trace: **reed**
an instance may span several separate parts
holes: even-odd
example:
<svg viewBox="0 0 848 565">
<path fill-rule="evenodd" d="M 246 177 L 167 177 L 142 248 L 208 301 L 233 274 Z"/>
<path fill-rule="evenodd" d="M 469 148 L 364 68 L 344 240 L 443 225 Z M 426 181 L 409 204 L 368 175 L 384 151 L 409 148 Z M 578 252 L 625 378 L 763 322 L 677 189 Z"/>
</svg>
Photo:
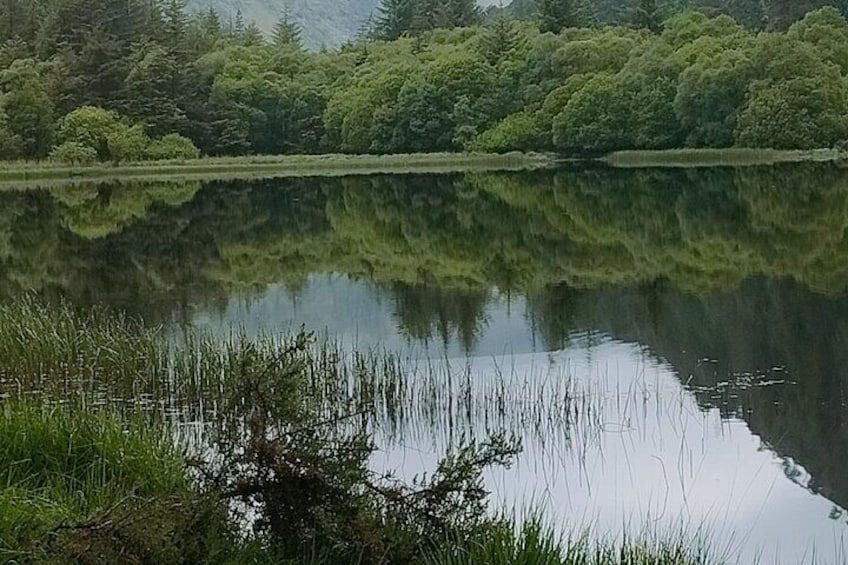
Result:
<svg viewBox="0 0 848 565">
<path fill-rule="evenodd" d="M 215 461 L 240 461 L 248 446 L 265 457 L 279 452 L 267 442 L 306 441 L 298 447 L 316 469 L 329 469 L 350 483 L 351 501 L 340 500 L 341 507 L 362 503 L 379 525 L 395 490 L 368 480 L 366 444 L 343 441 L 365 431 L 373 438 L 401 441 L 410 433 L 431 434 L 433 443 L 456 447 L 497 430 L 515 434 L 535 433 L 562 450 L 600 426 L 596 397 L 576 389 L 568 375 L 539 371 L 532 377 L 495 365 L 482 376 L 463 364 L 416 362 L 381 351 L 349 352 L 330 341 L 313 339 L 310 335 L 248 337 L 237 331 L 224 341 L 191 331 L 178 339 L 159 328 L 103 310 L 80 312 L 65 304 L 47 304 L 28 298 L 0 307 L 0 479 L 0 560 L 26 560 L 55 549 L 50 543 L 66 524 L 72 524 L 60 555 L 71 556 L 92 544 L 106 556 L 130 555 L 158 562 L 275 562 L 269 543 L 246 534 L 244 522 L 224 519 L 233 508 L 220 506 L 221 495 L 246 477 L 271 478 L 252 462 L 234 466 L 235 481 L 204 480 L 188 466 L 188 455 L 206 460 L 203 468 L 215 470 Z M 429 539 L 411 563 L 679 564 L 708 563 L 708 557 L 683 537 L 662 541 L 635 540 L 621 544 L 590 541 L 589 536 L 568 539 L 538 519 L 492 518 L 477 514 L 457 538 Z M 298 554 L 309 563 L 338 563 L 336 542 L 323 542 Z M 380 544 L 409 543 L 409 532 L 422 527 L 410 519 L 405 533 L 379 534 Z M 350 452 L 333 462 L 334 445 L 365 448 L 361 455 Z M 462 477 L 478 497 L 479 477 Z M 332 527 L 347 527 L 345 520 L 331 519 Z M 198 514 L 194 509 L 208 504 L 211 510 Z M 132 525 L 117 532 L 115 523 Z"/>
</svg>

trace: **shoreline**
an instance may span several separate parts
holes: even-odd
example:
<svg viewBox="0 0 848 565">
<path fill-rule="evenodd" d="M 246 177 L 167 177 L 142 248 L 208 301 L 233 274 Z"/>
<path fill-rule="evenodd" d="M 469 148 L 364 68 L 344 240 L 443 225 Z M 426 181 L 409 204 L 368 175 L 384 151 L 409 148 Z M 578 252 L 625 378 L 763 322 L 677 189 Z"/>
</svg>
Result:
<svg viewBox="0 0 848 565">
<path fill-rule="evenodd" d="M 40 162 L 0 164 L 0 188 L 21 188 L 68 184 L 91 181 L 100 182 L 127 180 L 159 181 L 164 180 L 219 180 L 312 177 L 328 177 L 385 174 L 441 174 L 454 173 L 534 170 L 557 167 L 560 162 L 556 155 L 547 153 L 514 153 L 501 154 L 473 153 L 441 153 L 374 155 L 344 155 L 340 154 L 228 157 L 208 157 L 191 160 L 86 165 L 72 166 L 44 161 Z"/>
<path fill-rule="evenodd" d="M 838 163 L 848 158 L 848 153 L 835 149 L 792 150 L 759 149 L 743 148 L 730 148 L 726 149 L 678 149 L 656 150 L 635 150 L 617 151 L 601 157 L 597 161 L 614 168 L 696 168 L 766 166 L 787 163 Z"/>
<path fill-rule="evenodd" d="M 98 183 L 135 180 L 148 182 L 238 180 L 309 177 L 326 177 L 407 174 L 447 174 L 451 173 L 528 171 L 589 165 L 623 169 L 648 168 L 697 168 L 767 166 L 785 163 L 840 163 L 848 161 L 848 153 L 836 149 L 790 150 L 732 148 L 728 149 L 685 149 L 616 151 L 602 156 L 584 158 L 546 153 L 514 152 L 501 154 L 479 153 L 438 153 L 371 155 L 354 155 L 336 154 L 232 157 L 204 157 L 199 159 L 115 164 L 103 163 L 75 166 L 44 161 L 0 163 L 0 190 L 39 188 L 91 182 Z"/>
</svg>

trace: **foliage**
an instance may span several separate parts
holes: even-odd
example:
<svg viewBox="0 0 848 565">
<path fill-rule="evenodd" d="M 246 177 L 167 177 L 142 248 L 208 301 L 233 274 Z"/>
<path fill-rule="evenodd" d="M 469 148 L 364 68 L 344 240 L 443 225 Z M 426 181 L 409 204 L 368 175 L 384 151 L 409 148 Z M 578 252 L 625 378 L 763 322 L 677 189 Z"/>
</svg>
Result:
<svg viewBox="0 0 848 565">
<path fill-rule="evenodd" d="M 210 543 L 229 534 L 229 526 L 224 522 L 225 514 L 215 510 L 194 491 L 181 451 L 160 432 L 135 420 L 126 422 L 112 412 L 88 412 L 70 407 L 50 407 L 15 401 L 0 407 L 0 443 L 2 447 L 3 488 L 0 492 L 0 557 L 23 558 L 24 562 L 76 563 L 106 563 L 116 560 L 138 560 L 176 563 L 200 558 L 211 549 Z"/>
<path fill-rule="evenodd" d="M 610 150 L 744 145 L 812 148 L 829 146 L 845 139 L 841 102 L 848 71 L 848 28 L 841 3 L 771 1 L 758 8 L 748 0 L 730 4 L 716 0 L 664 3 L 647 0 L 607 0 L 589 5 L 581 0 L 540 0 L 534 10 L 519 9 L 533 22 L 515 22 L 504 9 L 489 13 L 485 26 L 473 0 L 384 0 L 371 30 L 335 52 L 308 52 L 301 46 L 301 29 L 289 13 L 275 14 L 276 29 L 268 40 L 242 16 L 225 25 L 214 11 L 186 16 L 181 0 L 83 0 L 40 5 L 8 0 L 10 15 L 21 23 L 19 33 L 0 25 L 0 110 L 0 155 L 6 158 L 44 158 L 57 145 L 69 140 L 96 149 L 100 161 L 118 162 L 195 152 L 187 143 L 148 141 L 179 134 L 206 155 L 436 152 L 478 147 L 521 150 L 543 148 L 576 154 L 593 154 Z M 771 31 L 757 33 L 765 16 Z M 598 28 L 595 21 L 618 25 Z"/>
<path fill-rule="evenodd" d="M 169 134 L 157 139 L 151 140 L 147 145 L 145 152 L 146 158 L 151 160 L 194 159 L 200 157 L 200 151 L 191 140 L 178 134 Z"/>
<path fill-rule="evenodd" d="M 519 112 L 508 116 L 495 126 L 485 131 L 468 144 L 467 148 L 476 151 L 491 152 L 495 153 L 513 151 L 540 150 L 547 149 L 550 144 L 544 131 L 539 124 L 540 119 L 537 115 L 525 112 Z"/>
<path fill-rule="evenodd" d="M 75 141 L 66 141 L 55 148 L 50 154 L 50 159 L 55 161 L 72 165 L 89 165 L 95 163 L 98 158 L 97 151 L 91 147 Z"/>
<path fill-rule="evenodd" d="M 23 156 L 44 157 L 48 153 L 52 143 L 53 133 L 53 103 L 48 93 L 48 87 L 43 77 L 45 67 L 32 59 L 18 59 L 0 73 L 0 107 L 6 116 L 5 125 L 10 135 L 15 137 Z"/>
</svg>

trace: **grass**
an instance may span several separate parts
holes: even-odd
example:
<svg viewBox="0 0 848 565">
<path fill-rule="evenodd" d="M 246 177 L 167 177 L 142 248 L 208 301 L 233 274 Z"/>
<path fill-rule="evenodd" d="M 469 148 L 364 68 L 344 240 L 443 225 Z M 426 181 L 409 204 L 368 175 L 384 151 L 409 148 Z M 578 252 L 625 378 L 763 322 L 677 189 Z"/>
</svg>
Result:
<svg viewBox="0 0 848 565">
<path fill-rule="evenodd" d="M 346 155 L 342 154 L 233 157 L 211 157 L 189 160 L 71 166 L 49 161 L 0 163 L 0 188 L 15 189 L 41 187 L 87 181 L 103 182 L 130 179 L 153 180 L 213 180 L 325 176 L 339 176 L 385 174 L 475 172 L 536 169 L 555 166 L 556 158 L 550 154 L 530 153 L 488 154 L 482 153 L 423 153 L 417 154 L 375 155 Z"/>
<path fill-rule="evenodd" d="M 317 413 L 319 421 L 332 422 L 354 411 L 370 429 L 404 427 L 411 421 L 485 422 L 487 428 L 560 428 L 592 414 L 593 407 L 579 404 L 567 379 L 530 386 L 507 375 L 497 375 L 489 382 L 473 386 L 466 371 L 437 371 L 428 366 L 409 373 L 397 357 L 380 353 L 348 353 L 323 341 L 301 350 L 302 336 L 247 340 L 238 333 L 223 344 L 203 335 L 189 335 L 176 344 L 162 330 L 100 310 L 78 312 L 66 305 L 46 305 L 29 298 L 0 307 L 0 392 L 6 394 L 0 408 L 0 560 L 36 561 L 48 554 L 54 562 L 133 562 L 275 562 L 266 545 L 252 537 L 232 537 L 232 532 L 244 531 L 243 524 L 222 521 L 221 505 L 206 498 L 186 461 L 187 444 L 210 457 L 214 433 L 199 438 L 187 436 L 184 424 L 205 421 L 214 426 L 216 416 L 231 420 L 256 411 L 257 406 L 243 392 L 251 379 L 267 378 L 276 403 L 269 409 L 296 417 L 302 407 Z M 474 526 L 472 540 L 435 539 L 415 563 L 453 565 L 477 563 L 679 565 L 709 562 L 705 555 L 680 536 L 669 541 L 636 540 L 622 544 L 592 542 L 588 538 L 566 539 L 537 519 L 519 521 L 507 518 L 481 521 Z M 311 562 L 330 565 L 322 547 L 315 547 Z"/>
<path fill-rule="evenodd" d="M 735 148 L 726 149 L 678 149 L 651 151 L 621 151 L 612 153 L 601 159 L 610 166 L 622 168 L 673 168 L 758 166 L 785 163 L 818 162 L 838 162 L 846 158 L 845 152 L 834 149 L 800 150 L 786 150 Z"/>
<path fill-rule="evenodd" d="M 127 423 L 113 413 L 77 411 L 64 407 L 48 407 L 13 401 L 0 406 L 0 542 L 0 559 L 22 553 L 35 554 L 49 534 L 56 534 L 70 525 L 89 522 L 132 499 L 184 497 L 191 490 L 182 452 L 162 431 L 146 427 L 140 422 Z"/>
<path fill-rule="evenodd" d="M 697 565 L 713 562 L 706 550 L 692 547 L 682 536 L 676 540 L 662 540 L 646 538 L 619 543 L 595 541 L 587 535 L 568 538 L 547 526 L 537 517 L 533 516 L 517 525 L 514 519 L 503 519 L 492 523 L 478 531 L 478 537 L 460 546 L 448 543 L 437 549 L 424 560 L 427 565 L 514 565 L 518 564 L 535 565 Z"/>
</svg>

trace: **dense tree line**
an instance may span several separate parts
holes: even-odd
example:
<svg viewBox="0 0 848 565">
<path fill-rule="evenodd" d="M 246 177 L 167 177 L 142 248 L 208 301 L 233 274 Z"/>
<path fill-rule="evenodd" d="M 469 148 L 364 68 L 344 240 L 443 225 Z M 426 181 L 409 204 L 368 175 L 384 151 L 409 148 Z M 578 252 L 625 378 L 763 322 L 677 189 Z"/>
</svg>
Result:
<svg viewBox="0 0 848 565">
<path fill-rule="evenodd" d="M 832 146 L 848 139 L 848 26 L 837 5 L 806 12 L 826 2 L 722 2 L 711 0 L 695 2 L 538 0 L 525 12 L 532 21 L 522 22 L 492 12 L 484 19 L 470 0 L 386 0 L 372 31 L 339 51 L 312 53 L 302 49 L 299 29 L 284 15 L 269 39 L 240 18 L 224 25 L 212 11 L 188 16 L 181 0 L 1 0 L 0 5 L 0 156 L 6 159 L 52 157 L 69 162 L 114 161 L 209 155 L 272 153 L 552 150 L 567 153 L 595 153 L 626 148 L 765 146 L 793 148 Z"/>
</svg>

